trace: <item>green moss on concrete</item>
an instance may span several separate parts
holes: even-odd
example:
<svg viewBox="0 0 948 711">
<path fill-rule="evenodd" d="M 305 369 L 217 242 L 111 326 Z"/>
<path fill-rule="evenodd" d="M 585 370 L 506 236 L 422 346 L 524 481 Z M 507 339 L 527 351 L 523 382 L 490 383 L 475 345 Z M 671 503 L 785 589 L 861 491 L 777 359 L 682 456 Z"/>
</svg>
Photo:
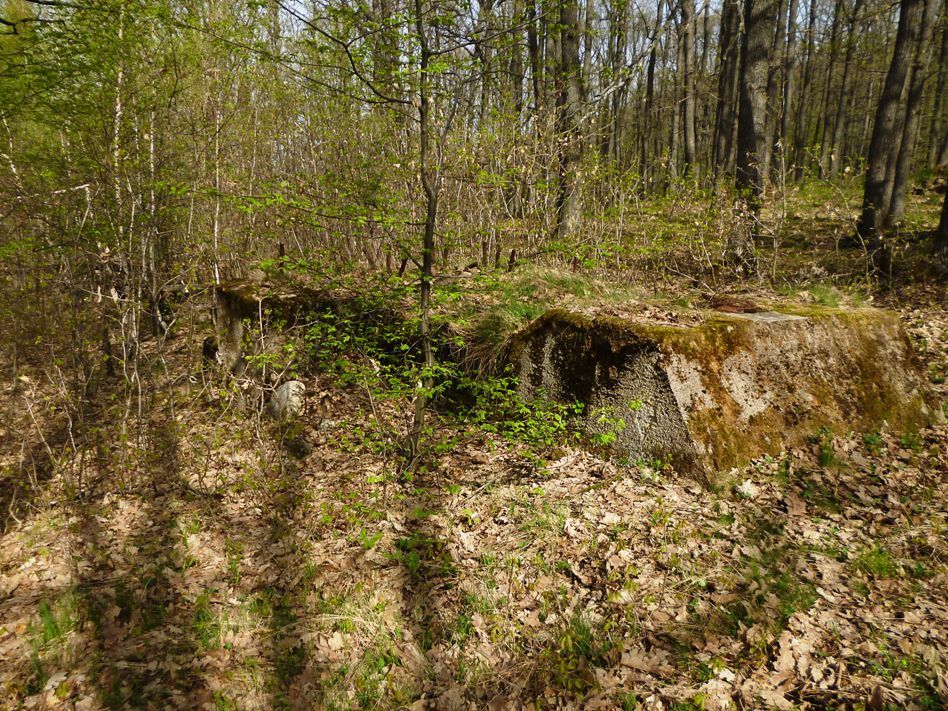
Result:
<svg viewBox="0 0 948 711">
<path fill-rule="evenodd" d="M 554 330 L 560 331 L 568 327 L 580 333 L 591 334 L 608 342 L 616 353 L 627 347 L 645 343 L 669 346 L 672 350 L 697 357 L 710 351 L 718 353 L 730 353 L 747 347 L 752 343 L 751 330 L 753 322 L 721 316 L 711 311 L 702 323 L 696 326 L 679 326 L 611 316 L 592 317 L 563 309 L 551 309 L 514 338 L 512 356 L 520 353 L 517 349 L 526 340 L 531 340 L 539 334 Z"/>
<path fill-rule="evenodd" d="M 879 309 L 871 308 L 847 308 L 813 304 L 779 303 L 781 304 L 769 304 L 768 308 L 779 313 L 813 319 L 829 319 L 838 318 L 854 323 L 863 323 L 889 319 L 898 317 Z"/>
<path fill-rule="evenodd" d="M 691 327 L 605 316 L 595 317 L 559 309 L 548 311 L 513 340 L 512 354 L 515 364 L 524 358 L 533 364 L 533 385 L 542 380 L 543 354 L 550 354 L 555 372 L 546 376 L 559 379 L 563 392 L 587 402 L 595 389 L 607 388 L 641 353 L 657 353 L 684 358 L 695 372 L 713 406 L 684 412 L 690 436 L 704 453 L 701 466 L 680 463 L 685 470 L 700 467 L 724 470 L 766 453 L 776 454 L 783 446 L 804 440 L 822 427 L 847 427 L 866 431 L 878 428 L 884 420 L 897 429 L 914 429 L 926 423 L 931 415 L 922 395 L 923 381 L 918 375 L 917 360 L 895 314 L 875 309 L 845 309 L 819 305 L 772 305 L 773 312 L 805 317 L 784 322 L 766 322 L 718 312 L 702 312 L 703 321 Z M 761 410 L 747 417 L 746 410 L 761 391 L 771 393 Z M 742 381 L 742 367 L 729 360 L 746 352 L 750 368 Z M 800 387 L 812 400 L 799 397 L 792 368 L 800 368 Z M 828 360 L 822 369 L 818 360 L 825 347 Z M 792 350 L 799 337 L 802 351 L 794 357 Z M 784 348 L 790 348 L 788 361 L 781 355 Z M 779 339 L 769 348 L 768 338 Z"/>
<path fill-rule="evenodd" d="M 752 426 L 749 431 L 738 431 L 730 427 L 721 427 L 725 420 L 720 408 L 711 407 L 691 414 L 688 419 L 688 426 L 692 434 L 706 449 L 708 458 L 712 461 L 716 470 L 721 471 L 744 464 L 762 453 L 759 446 L 752 446 L 751 442 L 759 445 L 759 441 L 755 441 Z"/>
</svg>

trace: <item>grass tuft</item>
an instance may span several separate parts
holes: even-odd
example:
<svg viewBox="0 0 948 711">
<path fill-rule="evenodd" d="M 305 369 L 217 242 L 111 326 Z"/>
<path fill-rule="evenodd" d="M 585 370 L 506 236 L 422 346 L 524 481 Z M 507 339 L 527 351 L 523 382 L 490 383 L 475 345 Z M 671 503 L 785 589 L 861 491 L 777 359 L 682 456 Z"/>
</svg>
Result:
<svg viewBox="0 0 948 711">
<path fill-rule="evenodd" d="M 861 552 L 854 560 L 854 565 L 856 569 L 875 578 L 896 578 L 899 573 L 899 565 L 886 548 L 878 544 Z"/>
</svg>

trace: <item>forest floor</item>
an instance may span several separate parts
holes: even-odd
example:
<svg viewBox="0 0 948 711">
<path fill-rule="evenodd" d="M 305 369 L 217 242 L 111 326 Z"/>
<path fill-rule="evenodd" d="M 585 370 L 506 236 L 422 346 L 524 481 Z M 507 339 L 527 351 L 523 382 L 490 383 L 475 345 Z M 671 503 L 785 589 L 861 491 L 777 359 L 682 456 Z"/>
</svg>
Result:
<svg viewBox="0 0 948 711">
<path fill-rule="evenodd" d="M 409 480 L 392 476 L 389 452 L 365 445 L 374 407 L 359 386 L 341 387 L 325 374 L 306 373 L 307 409 L 299 425 L 313 449 L 290 456 L 272 423 L 234 407 L 237 398 L 195 366 L 204 332 L 168 340 L 143 397 L 131 403 L 138 425 L 125 431 L 108 417 L 73 423 L 56 407 L 61 389 L 50 367 L 21 365 L 19 382 L 0 399 L 0 452 L 4 481 L 32 472 L 30 486 L 2 487 L 6 531 L 0 539 L 0 705 L 9 708 L 407 708 L 417 709 L 506 708 L 943 708 L 948 701 L 948 427 L 943 423 L 919 432 L 815 433 L 812 442 L 731 472 L 712 489 L 655 462 L 631 464 L 591 453 L 568 440 L 541 450 L 484 428 L 442 421 L 433 462 Z M 879 300 L 899 311 L 942 403 L 948 396 L 948 316 L 943 285 L 911 283 Z M 833 289 L 802 280 L 792 298 L 838 299 Z"/>
</svg>

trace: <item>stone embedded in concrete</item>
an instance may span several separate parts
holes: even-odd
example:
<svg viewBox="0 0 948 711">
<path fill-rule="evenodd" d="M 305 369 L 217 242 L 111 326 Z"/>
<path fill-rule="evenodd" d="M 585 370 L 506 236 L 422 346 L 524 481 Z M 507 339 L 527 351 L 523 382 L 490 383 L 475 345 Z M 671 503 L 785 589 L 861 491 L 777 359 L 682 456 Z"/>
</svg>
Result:
<svg viewBox="0 0 948 711">
<path fill-rule="evenodd" d="M 305 390 L 305 383 L 295 380 L 290 380 L 277 387 L 273 393 L 268 405 L 268 412 L 275 420 L 286 421 L 294 419 L 302 413 Z"/>
<path fill-rule="evenodd" d="M 511 357 L 519 373 L 524 396 L 544 395 L 559 401 L 585 403 L 585 427 L 592 433 L 610 432 L 617 437 L 614 446 L 632 458 L 662 458 L 683 471 L 710 479 L 718 472 L 800 443 L 823 427 L 838 431 L 878 429 L 884 422 L 897 429 L 911 429 L 927 423 L 933 415 L 925 401 L 925 385 L 920 366 L 896 314 L 882 310 L 781 306 L 767 312 L 741 313 L 689 312 L 688 325 L 650 322 L 633 317 L 598 316 L 553 309 L 539 318 L 512 340 Z"/>
</svg>

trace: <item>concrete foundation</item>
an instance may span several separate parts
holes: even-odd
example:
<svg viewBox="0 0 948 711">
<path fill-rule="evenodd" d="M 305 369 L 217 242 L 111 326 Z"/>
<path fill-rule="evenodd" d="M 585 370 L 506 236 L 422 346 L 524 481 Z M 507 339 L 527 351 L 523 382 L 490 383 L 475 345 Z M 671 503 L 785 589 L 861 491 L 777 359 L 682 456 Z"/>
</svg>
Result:
<svg viewBox="0 0 948 711">
<path fill-rule="evenodd" d="M 632 316 L 608 316 L 553 310 L 539 318 L 513 340 L 511 357 L 521 379 L 522 394 L 528 397 L 546 396 L 561 402 L 583 402 L 586 429 L 633 459 L 671 461 L 678 470 L 711 480 L 717 473 L 804 440 L 824 427 L 837 431 L 873 431 L 886 423 L 899 430 L 914 429 L 930 421 L 934 412 L 925 401 L 925 383 L 919 363 L 895 313 L 874 309 L 775 306 L 758 313 L 687 312 L 686 325 L 652 322 Z"/>
</svg>

